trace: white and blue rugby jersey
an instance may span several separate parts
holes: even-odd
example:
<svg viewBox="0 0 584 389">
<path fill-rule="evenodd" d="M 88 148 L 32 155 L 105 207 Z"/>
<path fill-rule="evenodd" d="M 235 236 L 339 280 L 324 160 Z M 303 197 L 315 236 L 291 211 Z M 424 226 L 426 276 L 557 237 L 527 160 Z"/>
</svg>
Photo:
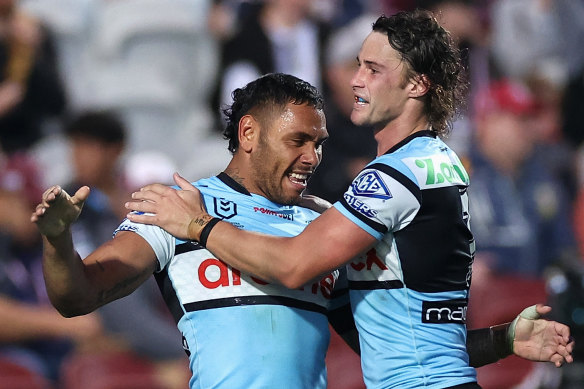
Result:
<svg viewBox="0 0 584 389">
<path fill-rule="evenodd" d="M 134 231 L 147 240 L 156 253 L 160 268 L 156 275 L 161 290 L 183 336 L 183 343 L 189 356 L 192 375 L 189 388 L 243 388 L 284 388 L 303 389 L 326 388 L 325 358 L 330 336 L 326 313 L 338 272 L 294 291 L 275 284 L 270 284 L 228 266 L 197 243 L 180 241 L 158 227 L 133 223 L 125 219 L 118 229 Z M 231 223 L 239 228 L 281 236 L 293 236 L 299 234 L 319 213 L 303 208 L 276 204 L 259 195 L 251 194 L 224 173 L 214 177 L 201 180 L 194 184 L 202 193 L 209 213 Z M 349 303 L 347 293 L 344 298 L 335 299 L 336 304 Z"/>
<path fill-rule="evenodd" d="M 430 131 L 423 131 L 412 135 L 366 166 L 353 182 L 340 201 L 333 205 L 348 218 L 378 239 L 377 246 L 347 265 L 351 304 L 360 337 L 363 374 L 368 388 L 443 388 L 476 381 L 475 369 L 469 367 L 466 349 L 466 314 L 472 264 L 474 255 L 474 241 L 469 226 L 467 191 L 469 183 L 468 175 L 456 154 Z"/>
</svg>

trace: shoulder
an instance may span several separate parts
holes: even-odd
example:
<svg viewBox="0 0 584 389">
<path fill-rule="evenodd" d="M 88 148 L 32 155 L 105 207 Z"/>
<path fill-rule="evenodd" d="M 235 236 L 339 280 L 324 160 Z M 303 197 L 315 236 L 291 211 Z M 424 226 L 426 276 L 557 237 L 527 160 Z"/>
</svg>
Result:
<svg viewBox="0 0 584 389">
<path fill-rule="evenodd" d="M 300 207 L 307 208 L 316 212 L 321 213 L 323 212 L 332 206 L 332 204 L 326 200 L 316 196 L 312 195 L 303 195 L 298 205 Z"/>
</svg>

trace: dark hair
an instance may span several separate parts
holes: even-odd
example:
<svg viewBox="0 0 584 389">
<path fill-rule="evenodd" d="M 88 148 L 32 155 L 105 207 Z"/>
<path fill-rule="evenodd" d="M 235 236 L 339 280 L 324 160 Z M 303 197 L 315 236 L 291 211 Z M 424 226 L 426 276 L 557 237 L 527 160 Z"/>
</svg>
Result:
<svg viewBox="0 0 584 389">
<path fill-rule="evenodd" d="M 124 123 L 116 112 L 109 110 L 97 110 L 93 111 L 87 111 L 80 114 L 68 122 L 65 128 L 66 135 L 72 138 L 83 138 L 96 140 L 108 144 L 123 144 L 126 140 L 126 129 Z"/>
<path fill-rule="evenodd" d="M 433 130 L 440 136 L 447 135 L 452 125 L 452 121 L 456 114 L 460 113 L 463 104 L 467 86 L 464 69 L 461 60 L 460 52 L 450 35 L 437 21 L 429 11 L 418 9 L 411 12 L 400 12 L 390 17 L 380 16 L 373 25 L 373 31 L 383 33 L 388 36 L 389 43 L 393 49 L 399 52 L 402 58 L 408 64 L 406 76 L 408 80 L 418 76 L 425 75 L 429 82 L 429 89 L 425 105 L 426 114 Z"/>
<path fill-rule="evenodd" d="M 224 138 L 229 140 L 228 150 L 234 153 L 239 146 L 238 135 L 239 120 L 245 115 L 255 112 L 281 110 L 289 103 L 300 105 L 306 104 L 319 110 L 323 109 L 323 98 L 316 88 L 307 82 L 291 75 L 279 73 L 269 73 L 249 83 L 245 87 L 236 89 L 232 92 L 233 104 L 222 110 L 227 122 L 223 134 Z"/>
</svg>

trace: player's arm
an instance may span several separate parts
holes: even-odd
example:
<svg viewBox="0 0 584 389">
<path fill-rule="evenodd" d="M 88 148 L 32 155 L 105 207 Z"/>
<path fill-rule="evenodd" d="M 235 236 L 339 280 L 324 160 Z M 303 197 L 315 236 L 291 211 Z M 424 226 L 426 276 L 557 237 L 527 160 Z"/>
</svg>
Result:
<svg viewBox="0 0 584 389">
<path fill-rule="evenodd" d="M 48 295 L 55 308 L 64 316 L 68 317 L 86 314 L 100 306 L 130 293 L 154 272 L 156 261 L 154 251 L 144 239 L 132 232 L 119 232 L 114 239 L 105 243 L 83 260 L 75 250 L 71 232 L 71 224 L 77 220 L 84 202 L 89 195 L 89 187 L 82 187 L 72 197 L 59 187 L 55 186 L 46 191 L 43 195 L 41 203 L 37 206 L 30 219 L 36 224 L 43 237 L 43 272 Z"/>
<path fill-rule="evenodd" d="M 574 342 L 570 335 L 569 327 L 558 322 L 542 319 L 541 316 L 551 311 L 551 307 L 539 304 L 527 308 L 518 315 L 516 319 L 512 322 L 481 329 L 468 331 L 467 348 L 471 366 L 478 367 L 494 362 L 513 354 L 528 360 L 554 363 L 558 368 L 564 364 L 573 362 L 572 351 L 574 346 Z"/>
<path fill-rule="evenodd" d="M 268 282 L 277 282 L 291 289 L 297 288 L 318 277 L 338 268 L 377 243 L 375 238 L 343 215 L 333 207 L 311 222 L 301 234 L 293 238 L 272 236 L 238 229 L 227 222 L 215 220 L 208 224 L 213 218 L 205 211 L 199 191 L 183 178 L 175 173 L 175 181 L 184 190 L 176 190 L 170 187 L 157 184 L 149 185 L 132 194 L 133 200 L 126 204 L 127 209 L 147 213 L 141 214 L 131 213 L 126 217 L 133 222 L 157 225 L 178 238 L 196 240 L 202 243 L 216 256 L 230 265 L 244 272 L 253 274 Z"/>
</svg>

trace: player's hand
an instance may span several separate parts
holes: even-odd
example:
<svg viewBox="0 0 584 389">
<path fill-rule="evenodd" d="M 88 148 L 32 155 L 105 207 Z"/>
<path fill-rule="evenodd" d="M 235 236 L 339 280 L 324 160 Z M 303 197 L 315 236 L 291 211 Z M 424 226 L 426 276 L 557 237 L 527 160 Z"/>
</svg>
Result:
<svg viewBox="0 0 584 389">
<path fill-rule="evenodd" d="M 35 223 L 41 234 L 49 238 L 58 236 L 67 231 L 70 225 L 77 220 L 84 204 L 90 193 L 90 188 L 86 186 L 81 187 L 72 198 L 64 189 L 57 185 L 50 188 L 43 193 L 41 203 L 37 205 L 31 216 L 31 222 Z"/>
<path fill-rule="evenodd" d="M 513 348 L 514 354 L 520 357 L 534 361 L 553 362 L 557 368 L 566 363 L 574 362 L 572 354 L 574 342 L 570 335 L 570 328 L 564 324 L 540 318 L 551 311 L 551 307 L 537 304 L 534 308 L 530 307 L 520 314 L 517 319 Z M 528 310 L 528 314 L 524 313 Z"/>
<path fill-rule="evenodd" d="M 188 229 L 191 221 L 195 218 L 206 214 L 202 196 L 196 187 L 177 173 L 173 175 L 175 183 L 183 190 L 178 190 L 168 186 L 160 184 L 152 184 L 142 187 L 139 191 L 132 193 L 132 200 L 127 202 L 124 206 L 131 211 L 136 211 L 140 213 L 131 212 L 126 216 L 130 221 L 145 224 L 149 224 L 159 226 L 175 237 L 185 240 L 189 239 Z"/>
</svg>

